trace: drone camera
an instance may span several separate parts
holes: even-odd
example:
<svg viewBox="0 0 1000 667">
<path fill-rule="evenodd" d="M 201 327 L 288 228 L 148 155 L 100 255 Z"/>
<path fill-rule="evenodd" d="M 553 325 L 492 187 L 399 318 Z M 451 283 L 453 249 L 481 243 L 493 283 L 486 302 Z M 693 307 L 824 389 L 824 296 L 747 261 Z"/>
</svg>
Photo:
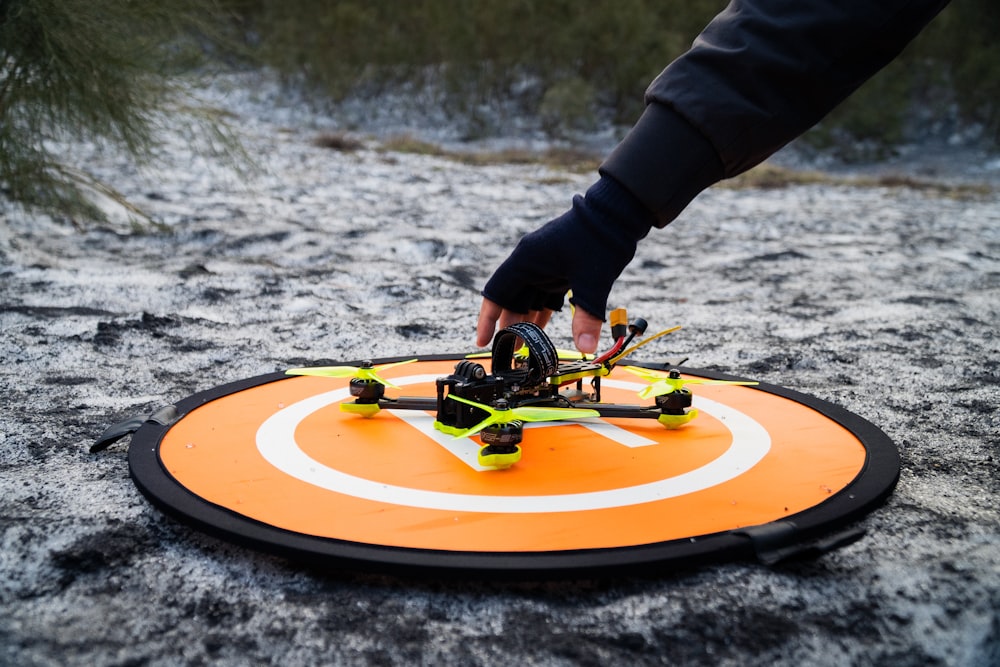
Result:
<svg viewBox="0 0 1000 667">
<path fill-rule="evenodd" d="M 485 405 L 490 405 L 503 396 L 503 379 L 494 375 L 488 375 L 482 365 L 468 360 L 464 360 L 456 364 L 454 373 L 436 380 L 437 396 L 437 418 L 442 424 L 459 429 L 470 428 L 489 416 L 487 412 L 479 408 L 456 401 L 447 399 L 450 394 Z"/>
</svg>

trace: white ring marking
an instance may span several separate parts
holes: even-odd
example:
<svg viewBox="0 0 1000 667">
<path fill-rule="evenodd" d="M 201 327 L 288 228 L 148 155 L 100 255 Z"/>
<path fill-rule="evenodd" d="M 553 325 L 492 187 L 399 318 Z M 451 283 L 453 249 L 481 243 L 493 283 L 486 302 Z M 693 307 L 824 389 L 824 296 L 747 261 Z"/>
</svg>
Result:
<svg viewBox="0 0 1000 667">
<path fill-rule="evenodd" d="M 352 475 L 329 467 L 308 456 L 293 438 L 297 425 L 314 412 L 350 397 L 349 389 L 344 388 L 309 397 L 282 409 L 266 420 L 257 431 L 256 440 L 258 450 L 267 461 L 286 474 L 306 483 L 338 493 L 382 503 L 444 511 L 502 513 L 545 513 L 595 510 L 648 503 L 701 491 L 726 482 L 746 472 L 764 458 L 770 449 L 770 436 L 764 427 L 744 413 L 709 399 L 696 398 L 697 407 L 719 419 L 732 434 L 732 444 L 722 455 L 701 467 L 682 474 L 635 486 L 584 493 L 542 495 L 481 495 L 440 492 L 388 484 Z M 435 381 L 440 375 L 416 375 L 392 379 L 399 386 Z M 645 385 L 604 379 L 604 384 L 618 388 L 639 390 Z"/>
</svg>

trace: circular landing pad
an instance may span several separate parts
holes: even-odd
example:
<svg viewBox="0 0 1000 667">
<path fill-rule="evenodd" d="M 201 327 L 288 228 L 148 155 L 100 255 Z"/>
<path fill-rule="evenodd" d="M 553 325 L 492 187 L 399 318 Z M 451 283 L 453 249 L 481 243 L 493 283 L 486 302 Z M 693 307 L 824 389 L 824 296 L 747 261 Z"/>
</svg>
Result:
<svg viewBox="0 0 1000 667">
<path fill-rule="evenodd" d="M 134 435 L 129 451 L 130 472 L 139 489 L 164 511 L 212 535 L 289 558 L 325 566 L 411 574 L 555 577 L 616 571 L 625 574 L 721 560 L 756 558 L 769 562 L 839 541 L 830 532 L 872 510 L 891 492 L 899 473 L 899 453 L 886 435 L 872 424 L 832 404 L 775 386 L 693 385 L 697 419 L 672 431 L 652 419 L 606 418 L 525 426 L 521 461 L 508 470 L 483 469 L 477 462 L 478 438 L 453 438 L 433 429 L 434 413 L 412 410 L 383 410 L 368 420 L 340 410 L 340 403 L 351 401 L 347 380 L 275 373 L 220 387 L 187 398 L 176 405 L 179 418 L 167 425 L 147 421 Z M 390 369 L 384 376 L 399 388 L 386 390 L 387 396 L 436 396 L 435 379 L 452 373 L 457 356 L 426 358 Z M 636 395 L 646 384 L 619 368 L 601 382 L 603 403 L 650 404 Z M 688 377 L 739 379 L 703 371 L 679 369 Z"/>
</svg>

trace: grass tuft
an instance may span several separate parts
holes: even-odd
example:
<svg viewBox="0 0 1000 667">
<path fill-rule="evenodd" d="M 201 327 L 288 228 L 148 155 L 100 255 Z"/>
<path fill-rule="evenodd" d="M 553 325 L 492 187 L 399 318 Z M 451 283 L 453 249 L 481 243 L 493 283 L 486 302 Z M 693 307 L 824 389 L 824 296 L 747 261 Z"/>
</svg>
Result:
<svg viewBox="0 0 1000 667">
<path fill-rule="evenodd" d="M 347 153 L 355 152 L 364 148 L 364 143 L 360 140 L 341 133 L 323 133 L 316 137 L 312 142 L 314 146 Z"/>
</svg>

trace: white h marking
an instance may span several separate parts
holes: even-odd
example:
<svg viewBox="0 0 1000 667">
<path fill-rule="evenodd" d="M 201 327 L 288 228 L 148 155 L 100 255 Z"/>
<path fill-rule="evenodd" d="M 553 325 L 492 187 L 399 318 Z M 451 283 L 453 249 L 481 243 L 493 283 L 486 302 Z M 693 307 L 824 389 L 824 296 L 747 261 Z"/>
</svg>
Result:
<svg viewBox="0 0 1000 667">
<path fill-rule="evenodd" d="M 405 410 L 386 410 L 391 414 L 413 427 L 451 453 L 471 468 L 478 471 L 491 471 L 495 469 L 479 465 L 478 458 L 480 444 L 469 438 L 459 438 L 440 432 L 433 427 L 434 417 L 428 412 Z M 657 442 L 600 420 L 591 418 L 582 420 L 563 422 L 548 422 L 525 424 L 525 428 L 539 428 L 572 424 L 578 424 L 619 444 L 628 447 L 640 447 L 658 444 Z"/>
</svg>

